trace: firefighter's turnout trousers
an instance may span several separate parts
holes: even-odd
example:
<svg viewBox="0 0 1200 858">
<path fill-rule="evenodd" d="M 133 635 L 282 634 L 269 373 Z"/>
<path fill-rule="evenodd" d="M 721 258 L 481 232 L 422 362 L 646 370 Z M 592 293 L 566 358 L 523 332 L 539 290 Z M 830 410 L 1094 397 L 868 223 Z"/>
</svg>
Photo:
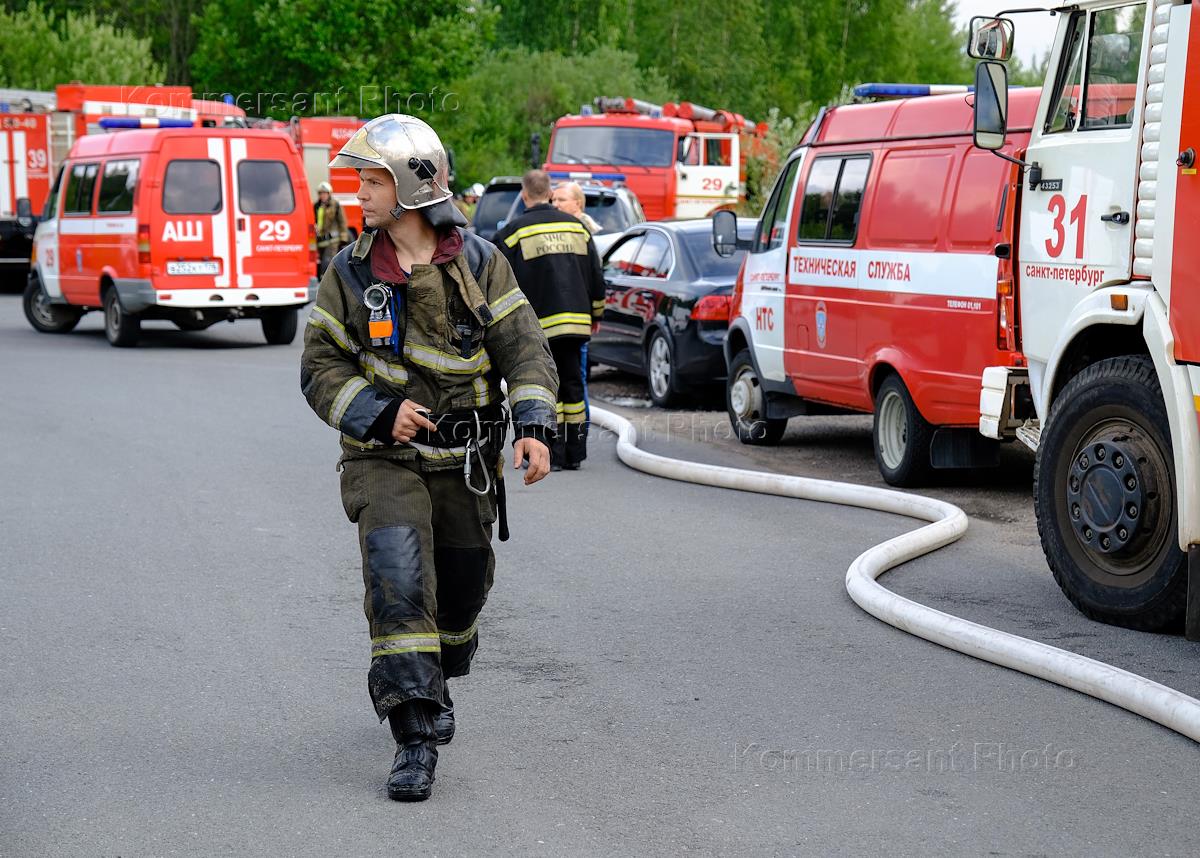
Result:
<svg viewBox="0 0 1200 858">
<path fill-rule="evenodd" d="M 586 459 L 587 421 L 582 348 L 588 341 L 586 337 L 560 336 L 549 340 L 550 350 L 555 362 L 559 379 L 558 400 L 556 404 L 557 434 L 551 449 L 552 464 L 570 467 L 576 465 Z"/>
<path fill-rule="evenodd" d="M 365 591 L 364 608 L 371 632 L 372 654 L 368 683 L 375 709 L 382 720 L 395 705 L 414 697 L 442 701 L 442 678 L 466 675 L 478 645 L 477 619 L 493 582 L 494 556 L 491 546 L 492 526 L 496 519 L 495 493 L 480 497 L 467 490 L 461 470 L 424 470 L 421 460 L 403 460 L 350 458 L 342 460 L 341 491 L 345 513 L 358 527 Z M 496 451 L 491 452 L 490 470 L 495 473 Z"/>
</svg>

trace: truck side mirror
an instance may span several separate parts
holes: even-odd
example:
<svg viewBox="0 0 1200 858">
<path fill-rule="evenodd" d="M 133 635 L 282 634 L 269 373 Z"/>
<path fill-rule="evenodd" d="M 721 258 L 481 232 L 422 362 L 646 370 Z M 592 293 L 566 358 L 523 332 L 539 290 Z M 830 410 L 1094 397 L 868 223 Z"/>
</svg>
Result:
<svg viewBox="0 0 1200 858">
<path fill-rule="evenodd" d="M 1000 150 L 1005 144 L 1006 138 L 1007 92 L 1007 71 L 1005 66 L 996 62 L 980 62 L 976 69 L 974 108 L 974 145 L 979 148 L 992 151 Z"/>
<path fill-rule="evenodd" d="M 32 224 L 34 218 L 34 214 L 31 200 L 27 197 L 21 197 L 16 200 L 16 215 L 19 223 L 23 226 L 27 226 Z"/>
<path fill-rule="evenodd" d="M 726 210 L 715 212 L 712 218 L 713 236 L 712 240 L 714 249 L 719 256 L 727 258 L 733 255 L 738 248 L 737 227 L 737 218 L 733 212 Z"/>
<path fill-rule="evenodd" d="M 973 17 L 971 21 L 967 55 L 975 59 L 984 60 L 1006 61 L 1012 57 L 1013 47 L 1014 27 L 1011 20 L 1002 18 L 982 17 Z"/>
</svg>

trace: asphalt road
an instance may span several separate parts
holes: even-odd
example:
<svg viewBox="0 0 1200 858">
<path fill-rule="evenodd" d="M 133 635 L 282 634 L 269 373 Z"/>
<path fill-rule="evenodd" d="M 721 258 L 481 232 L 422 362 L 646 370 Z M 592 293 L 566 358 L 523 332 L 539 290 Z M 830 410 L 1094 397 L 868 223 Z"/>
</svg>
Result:
<svg viewBox="0 0 1200 858">
<path fill-rule="evenodd" d="M 502 854 L 595 855 L 1194 855 L 1193 812 L 1199 781 L 1196 744 L 1105 703 L 929 645 L 862 613 L 843 592 L 844 569 L 862 549 L 914 525 L 892 516 L 673 483 L 631 472 L 615 460 L 613 440 L 596 431 L 586 468 L 526 489 L 510 481 L 513 540 L 499 547 L 497 583 L 482 620 L 482 643 L 473 674 L 454 685 L 460 733 L 442 753 L 433 799 L 413 806 L 389 802 L 383 788 L 393 749 L 387 730 L 376 723 L 365 691 L 368 650 L 356 541 L 337 500 L 336 436 L 309 411 L 298 392 L 298 347 L 266 347 L 254 322 L 186 334 L 156 322 L 137 350 L 110 349 L 94 315 L 68 336 L 37 335 L 24 323 L 16 296 L 0 296 L 0 690 L 0 856 Z M 1073 611 L 1048 577 L 1029 522 L 1027 478 L 1009 470 L 985 489 L 948 484 L 933 492 L 985 514 L 960 543 L 886 575 L 886 585 L 956 613 L 1095 656 L 1200 695 L 1195 649 L 1180 638 L 1133 633 L 1092 624 Z M 651 449 L 726 464 L 871 480 L 870 443 L 860 417 L 794 427 L 781 450 L 753 452 L 697 431 L 719 422 L 711 411 L 659 413 L 635 409 Z"/>
</svg>

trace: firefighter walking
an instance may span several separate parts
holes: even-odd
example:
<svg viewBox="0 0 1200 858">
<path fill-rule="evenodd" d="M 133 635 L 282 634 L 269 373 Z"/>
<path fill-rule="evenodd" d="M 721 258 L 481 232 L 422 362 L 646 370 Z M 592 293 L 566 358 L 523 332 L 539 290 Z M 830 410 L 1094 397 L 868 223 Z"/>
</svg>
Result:
<svg viewBox="0 0 1200 858">
<path fill-rule="evenodd" d="M 556 405 L 558 430 L 551 454 L 552 469 L 577 470 L 586 457 L 587 421 L 582 351 L 604 310 L 605 288 L 599 257 L 588 229 L 576 218 L 551 206 L 551 180 L 544 170 L 531 170 L 523 176 L 521 195 L 527 210 L 497 233 L 493 241 L 509 261 L 523 292 L 536 312 L 554 358 L 559 380 L 559 393 Z"/>
<path fill-rule="evenodd" d="M 318 198 L 314 206 L 314 213 L 319 254 L 319 263 L 318 276 L 322 276 L 339 249 L 350 239 L 344 212 L 338 202 L 332 195 L 332 188 L 329 182 L 321 182 L 318 187 Z"/>
<path fill-rule="evenodd" d="M 345 145 L 330 165 L 358 169 L 365 230 L 355 243 L 338 253 L 323 278 L 306 331 L 301 373 L 302 392 L 315 412 L 341 433 L 341 490 L 345 513 L 358 527 L 371 646 L 368 686 L 378 718 L 388 720 L 398 747 L 387 785 L 393 800 L 422 800 L 430 795 L 439 744 L 448 743 L 454 734 L 454 711 L 445 680 L 467 674 L 479 640 L 477 620 L 493 581 L 492 524 L 499 518 L 501 540 L 506 538 L 502 452 L 508 421 L 499 384 L 505 378 L 515 431 L 514 468 L 527 461 L 524 483 L 534 484 L 550 470 L 548 444 L 555 429 L 556 375 L 545 337 L 506 260 L 491 245 L 463 230 L 464 220 L 449 199 L 447 156 L 434 130 L 419 119 L 393 113 L 368 122 Z"/>
</svg>

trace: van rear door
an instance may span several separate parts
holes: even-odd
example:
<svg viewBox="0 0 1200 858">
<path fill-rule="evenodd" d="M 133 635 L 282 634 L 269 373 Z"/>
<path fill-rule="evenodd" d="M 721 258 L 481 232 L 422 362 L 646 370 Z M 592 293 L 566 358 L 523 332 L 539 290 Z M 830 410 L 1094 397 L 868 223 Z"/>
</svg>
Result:
<svg viewBox="0 0 1200 858">
<path fill-rule="evenodd" d="M 287 137 L 281 133 L 270 137 L 230 138 L 230 162 L 232 166 L 233 192 L 237 214 L 234 232 L 239 284 L 259 288 L 306 288 L 315 271 L 310 255 L 309 226 L 312 216 L 307 184 L 301 162 Z"/>
<path fill-rule="evenodd" d="M 231 302 L 304 303 L 300 295 L 262 295 L 258 289 L 306 289 L 316 269 L 309 248 L 308 225 L 312 218 L 307 203 L 308 188 L 298 156 L 285 134 L 253 132 L 245 136 L 181 134 L 170 139 L 170 158 L 163 169 L 161 205 L 153 207 L 150 217 L 156 288 L 172 290 L 193 288 L 255 290 L 255 297 L 233 294 L 224 300 Z"/>
</svg>

